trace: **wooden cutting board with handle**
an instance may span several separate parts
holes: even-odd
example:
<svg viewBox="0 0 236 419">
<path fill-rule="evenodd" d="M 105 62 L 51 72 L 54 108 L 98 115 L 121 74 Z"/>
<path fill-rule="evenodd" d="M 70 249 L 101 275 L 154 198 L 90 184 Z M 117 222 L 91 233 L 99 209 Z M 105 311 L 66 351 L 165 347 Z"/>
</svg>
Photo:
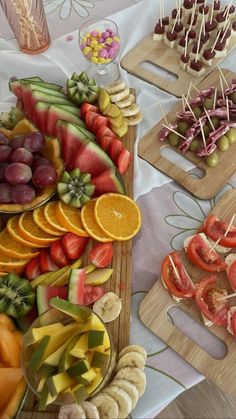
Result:
<svg viewBox="0 0 236 419">
<path fill-rule="evenodd" d="M 188 150 L 184 155 L 175 148 L 170 146 L 168 141 L 160 141 L 158 135 L 162 127 L 162 123 L 166 123 L 163 118 L 140 140 L 138 152 L 139 156 L 153 166 L 170 177 L 175 180 L 187 190 L 199 198 L 204 199 L 208 199 L 215 196 L 234 173 L 236 170 L 236 142 L 230 146 L 228 150 L 224 152 L 217 150 L 219 161 L 218 165 L 214 167 L 209 167 L 205 162 L 203 157 L 199 158 L 192 152 Z M 170 148 L 194 164 L 203 171 L 203 177 L 199 178 L 193 177 L 190 173 L 185 171 L 162 155 L 164 148 Z M 201 90 L 213 86 L 220 87 L 219 71 L 215 70 L 197 87 Z M 169 123 L 176 121 L 176 113 L 183 109 L 180 101 L 166 117 Z M 231 81 L 236 78 L 236 74 L 224 68 L 223 72 L 227 81 L 230 85 Z M 191 96 L 197 96 L 197 92 Z"/>
<path fill-rule="evenodd" d="M 178 329 L 175 326 L 169 319 L 167 314 L 169 309 L 174 306 L 178 306 L 194 319 L 198 323 L 203 324 L 200 312 L 198 310 L 194 300 L 188 300 L 177 303 L 173 300 L 169 293 L 163 286 L 159 279 L 141 303 L 139 309 L 140 320 L 155 334 L 160 338 L 188 362 L 211 381 L 217 385 L 224 391 L 236 396 L 236 341 L 225 327 L 214 325 L 207 329 L 225 343 L 227 347 L 227 352 L 225 357 L 221 359 L 216 359 Z M 230 190 L 221 199 L 212 212 L 225 221 L 229 222 L 236 210 L 236 190 Z M 187 259 L 183 250 L 181 256 L 187 271 L 194 280 L 196 282 L 209 274 L 193 266 Z M 229 286 L 226 273 L 217 273 L 219 285 L 228 289 L 228 293 L 233 293 Z M 236 297 L 230 300 L 230 305 L 236 305 Z"/>
</svg>

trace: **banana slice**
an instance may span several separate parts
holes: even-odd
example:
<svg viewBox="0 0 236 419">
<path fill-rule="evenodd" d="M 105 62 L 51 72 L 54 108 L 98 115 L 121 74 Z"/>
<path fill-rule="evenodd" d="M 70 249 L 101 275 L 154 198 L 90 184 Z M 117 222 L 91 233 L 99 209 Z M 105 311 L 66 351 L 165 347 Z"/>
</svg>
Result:
<svg viewBox="0 0 236 419">
<path fill-rule="evenodd" d="M 125 89 L 115 94 L 110 95 L 110 98 L 111 102 L 115 103 L 123 100 L 124 99 L 128 98 L 130 93 L 130 92 L 129 88 L 125 88 Z"/>
<path fill-rule="evenodd" d="M 139 113 L 140 107 L 136 103 L 132 104 L 132 105 L 121 109 L 121 112 L 124 117 L 127 117 L 135 115 L 138 113 Z"/>
<path fill-rule="evenodd" d="M 100 416 L 97 407 L 92 403 L 88 401 L 85 401 L 81 403 L 81 407 L 82 407 L 85 413 L 87 419 L 100 419 Z"/>
<path fill-rule="evenodd" d="M 124 379 L 130 382 L 135 385 L 139 392 L 139 397 L 143 395 L 145 390 L 146 384 L 146 377 L 144 371 L 143 371 L 138 368 L 134 367 L 135 368 L 130 367 L 126 367 L 121 369 L 116 373 L 114 379 Z"/>
<path fill-rule="evenodd" d="M 147 354 L 144 348 L 138 345 L 131 345 L 124 347 L 120 352 L 118 358 L 119 356 L 119 360 L 124 354 L 131 352 L 137 352 L 141 354 L 142 354 L 145 359 L 146 362 L 147 358 Z"/>
<path fill-rule="evenodd" d="M 144 370 L 145 366 L 145 359 L 142 354 L 141 354 L 137 352 L 129 352 L 125 354 L 119 359 L 117 366 L 117 370 L 127 367 L 136 367 L 142 369 L 140 370 Z"/>
<path fill-rule="evenodd" d="M 110 322 L 114 320 L 118 317 L 120 313 L 122 308 L 122 304 L 120 299 L 119 298 L 116 293 L 111 292 L 107 292 L 109 293 L 104 294 L 101 298 L 94 303 L 93 307 L 93 311 L 101 317 L 101 318 L 105 323 Z"/>
<path fill-rule="evenodd" d="M 96 396 L 92 398 L 90 402 L 95 405 L 99 413 L 101 419 L 118 419 L 118 414 L 119 410 L 117 402 L 112 397 L 105 393 L 102 392 Z"/>
<path fill-rule="evenodd" d="M 126 88 L 125 82 L 123 80 L 119 79 L 113 83 L 109 84 L 110 85 L 105 86 L 105 89 L 110 95 L 113 94 L 120 92 Z"/>
<path fill-rule="evenodd" d="M 118 414 L 119 419 L 123 419 L 127 418 L 127 417 L 132 410 L 132 401 L 129 395 L 122 389 L 115 385 L 109 385 L 102 391 L 112 397 L 116 402 L 117 402 L 119 411 Z"/>
<path fill-rule="evenodd" d="M 129 126 L 133 126 L 137 125 L 142 121 L 143 117 L 142 113 L 140 112 L 139 111 L 136 115 L 127 117 L 127 122 Z"/>
<path fill-rule="evenodd" d="M 75 403 L 71 404 L 69 404 L 67 405 L 61 406 L 58 417 L 58 419 L 86 419 L 86 415 L 85 412 L 81 406 Z"/>
<path fill-rule="evenodd" d="M 130 94 L 129 97 L 118 102 L 116 102 L 116 105 L 120 108 L 124 108 L 130 106 L 134 103 L 135 103 L 135 96 L 132 94 Z"/>
<path fill-rule="evenodd" d="M 111 383 L 111 385 L 115 385 L 126 392 L 130 397 L 132 401 L 132 409 L 134 409 L 138 401 L 139 397 L 139 393 L 135 385 L 128 381 L 123 379 L 114 379 Z"/>
</svg>

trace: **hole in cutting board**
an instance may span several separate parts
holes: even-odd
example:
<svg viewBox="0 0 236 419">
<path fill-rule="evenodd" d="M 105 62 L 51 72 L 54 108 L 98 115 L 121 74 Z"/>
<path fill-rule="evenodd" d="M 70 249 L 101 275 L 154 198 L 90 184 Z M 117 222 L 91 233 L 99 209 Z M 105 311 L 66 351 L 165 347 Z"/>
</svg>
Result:
<svg viewBox="0 0 236 419">
<path fill-rule="evenodd" d="M 171 72 L 157 65 L 152 63 L 149 61 L 145 61 L 141 62 L 140 66 L 146 70 L 150 71 L 150 72 L 162 77 L 163 78 L 169 81 L 176 81 L 178 78 L 178 76 Z"/>
<path fill-rule="evenodd" d="M 166 159 L 180 168 L 186 172 L 191 171 L 189 170 L 194 170 L 193 177 L 197 168 L 197 174 L 198 178 L 202 178 L 206 175 L 202 169 L 198 168 L 191 162 L 182 155 L 178 153 L 170 147 L 166 146 L 164 146 L 160 151 L 161 156 L 162 156 Z M 191 172 L 190 175 L 191 177 Z"/>
<path fill-rule="evenodd" d="M 168 320 L 172 322 L 175 326 L 178 329 L 186 336 L 188 337 L 200 347 L 215 359 L 224 359 L 228 352 L 228 348 L 226 344 L 209 330 L 197 322 L 187 313 L 180 307 L 173 306 L 167 311 Z"/>
</svg>

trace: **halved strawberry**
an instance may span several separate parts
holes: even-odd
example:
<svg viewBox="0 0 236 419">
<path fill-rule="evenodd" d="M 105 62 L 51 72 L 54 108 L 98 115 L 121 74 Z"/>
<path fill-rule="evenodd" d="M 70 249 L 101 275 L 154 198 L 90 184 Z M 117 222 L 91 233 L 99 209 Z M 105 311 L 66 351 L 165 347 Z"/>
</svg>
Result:
<svg viewBox="0 0 236 419">
<path fill-rule="evenodd" d="M 93 247 L 89 253 L 89 254 L 88 258 L 90 262 L 98 268 L 103 268 L 107 266 L 111 263 L 113 255 L 113 246 L 112 242 L 107 242 L 109 243 L 99 243 Z"/>
<path fill-rule="evenodd" d="M 124 149 L 122 149 L 116 161 L 116 165 L 120 173 L 121 174 L 125 174 L 128 169 L 132 159 L 131 153 L 128 150 Z"/>
<path fill-rule="evenodd" d="M 107 151 L 109 155 L 113 162 L 116 162 L 116 160 L 120 154 L 121 152 L 124 148 L 122 142 L 116 138 L 111 142 L 111 143 Z"/>
<path fill-rule="evenodd" d="M 92 111 L 88 111 L 87 113 L 86 111 L 85 118 L 85 123 L 88 130 L 93 131 L 93 124 L 98 117 L 99 117 L 101 116 L 97 113 Z"/>
<path fill-rule="evenodd" d="M 85 118 L 85 114 L 89 111 L 95 112 L 99 112 L 99 108 L 96 106 L 92 104 L 84 102 L 81 106 L 80 110 L 81 112 L 81 118 L 83 119 Z"/>
<path fill-rule="evenodd" d="M 114 139 L 110 136 L 103 136 L 100 142 L 100 145 L 104 151 L 107 151 L 113 140 Z"/>
<path fill-rule="evenodd" d="M 104 136 L 109 136 L 113 138 L 116 138 L 116 136 L 114 132 L 106 125 L 103 125 L 99 127 L 96 132 L 96 140 L 99 144 Z"/>
<path fill-rule="evenodd" d="M 94 120 L 92 126 L 92 132 L 95 133 L 96 133 L 101 126 L 106 125 L 104 126 L 109 126 L 109 119 L 106 117 L 99 115 L 99 117 L 95 119 Z"/>
<path fill-rule="evenodd" d="M 63 249 L 61 242 L 61 240 L 58 240 L 53 243 L 52 244 L 50 248 L 50 256 L 52 260 L 55 264 L 61 268 L 70 264 Z"/>
<path fill-rule="evenodd" d="M 39 256 L 37 256 L 37 257 L 31 260 L 27 265 L 24 273 L 28 280 L 32 280 L 40 275 L 41 275 L 42 272 L 40 268 L 39 260 Z"/>
<path fill-rule="evenodd" d="M 86 237 L 81 237 L 73 233 L 67 233 L 63 238 L 61 241 L 62 248 L 65 253 L 66 257 L 69 259 L 79 259 L 84 252 L 90 238 Z"/>
<path fill-rule="evenodd" d="M 88 306 L 92 304 L 103 296 L 105 293 L 104 289 L 100 286 L 98 286 L 86 285 L 84 288 L 84 299 L 83 304 L 87 306 Z"/>
<path fill-rule="evenodd" d="M 43 273 L 51 271 L 55 271 L 58 270 L 60 265 L 54 263 L 54 262 L 50 256 L 48 250 L 46 249 L 41 249 L 39 257 L 39 263 L 42 274 Z"/>
</svg>

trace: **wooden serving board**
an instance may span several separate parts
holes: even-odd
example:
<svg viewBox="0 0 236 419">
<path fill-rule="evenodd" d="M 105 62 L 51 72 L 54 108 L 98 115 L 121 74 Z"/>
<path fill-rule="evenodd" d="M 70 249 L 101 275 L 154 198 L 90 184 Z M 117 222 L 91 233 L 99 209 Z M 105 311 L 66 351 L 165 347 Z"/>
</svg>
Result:
<svg viewBox="0 0 236 419">
<path fill-rule="evenodd" d="M 204 74 L 199 78 L 192 75 L 182 69 L 179 64 L 179 53 L 176 48 L 172 49 L 166 46 L 163 41 L 157 42 L 152 40 L 153 34 L 150 34 L 145 38 L 121 60 L 121 65 L 126 71 L 152 84 L 161 89 L 178 97 L 181 97 L 182 93 L 186 95 L 191 80 L 197 87 L 209 74 L 213 69 L 223 61 L 225 57 L 214 59 L 212 66 L 204 66 L 206 70 Z M 177 79 L 171 80 L 166 77 L 162 76 L 142 67 L 144 62 L 150 63 L 158 68 L 158 67 L 177 77 Z M 232 37 L 227 48 L 227 56 L 236 46 L 236 37 Z"/>
<path fill-rule="evenodd" d="M 119 352 L 124 347 L 129 344 L 130 324 L 131 319 L 130 315 L 131 311 L 131 262 L 132 240 L 121 242 L 114 242 L 113 249 L 114 253 L 111 267 L 114 269 L 114 273 L 108 282 L 104 286 L 105 291 L 112 291 L 116 293 L 122 301 L 122 310 L 119 317 L 114 321 L 108 325 L 110 331 L 112 335 L 115 349 Z M 29 391 L 22 410 L 18 415 L 18 419 L 57 419 L 59 408 L 57 405 L 50 405 L 47 410 L 43 412 L 37 412 L 38 398 L 30 391 Z M 127 172 L 123 177 L 126 189 L 126 194 L 132 198 L 133 198 L 133 158 L 131 164 Z M 129 127 L 128 133 L 126 135 L 122 140 L 125 146 L 131 152 L 132 156 L 134 151 L 135 131 L 135 127 Z M 86 259 L 84 264 L 86 267 Z"/>
<path fill-rule="evenodd" d="M 158 135 L 165 121 L 162 119 L 140 140 L 138 152 L 139 156 L 158 169 L 173 179 L 197 197 L 203 199 L 209 199 L 216 195 L 236 170 L 236 142 L 230 146 L 229 150 L 225 152 L 217 151 L 219 157 L 219 161 L 218 165 L 214 167 L 210 167 L 205 163 L 204 158 L 200 158 L 190 151 L 183 154 L 176 149 L 170 146 L 168 142 L 159 141 Z M 164 148 L 168 148 L 173 150 L 194 164 L 204 172 L 203 177 L 199 179 L 190 174 L 169 160 L 161 154 Z M 219 73 L 218 69 L 210 74 L 200 84 L 198 89 L 204 89 L 212 86 L 216 86 L 220 88 Z M 182 102 L 179 102 L 167 116 L 168 123 L 176 121 L 176 112 L 182 110 Z M 236 74 L 224 68 L 223 72 L 226 79 L 230 84 L 233 78 L 236 78 Z M 195 93 L 191 96 L 198 96 Z"/>
<path fill-rule="evenodd" d="M 224 358 L 219 360 L 214 358 L 181 332 L 169 321 L 167 313 L 170 307 L 176 306 L 180 307 L 197 322 L 203 324 L 200 313 L 196 306 L 194 300 L 177 303 L 172 299 L 169 293 L 163 286 L 159 279 L 141 303 L 139 309 L 140 320 L 153 332 L 194 367 L 224 391 L 231 394 L 236 395 L 236 369 L 234 368 L 236 361 L 236 342 L 232 335 L 229 334 L 226 328 L 218 326 L 212 326 L 208 329 L 227 345 L 228 353 Z M 213 211 L 217 216 L 229 222 L 236 209 L 236 189 L 226 193 L 216 206 Z M 181 256 L 187 271 L 194 280 L 196 282 L 209 274 L 193 266 L 187 259 L 183 250 Z M 217 274 L 220 286 L 227 288 L 230 294 L 230 289 L 225 272 Z M 236 305 L 236 298 L 230 300 L 230 305 Z"/>
</svg>

